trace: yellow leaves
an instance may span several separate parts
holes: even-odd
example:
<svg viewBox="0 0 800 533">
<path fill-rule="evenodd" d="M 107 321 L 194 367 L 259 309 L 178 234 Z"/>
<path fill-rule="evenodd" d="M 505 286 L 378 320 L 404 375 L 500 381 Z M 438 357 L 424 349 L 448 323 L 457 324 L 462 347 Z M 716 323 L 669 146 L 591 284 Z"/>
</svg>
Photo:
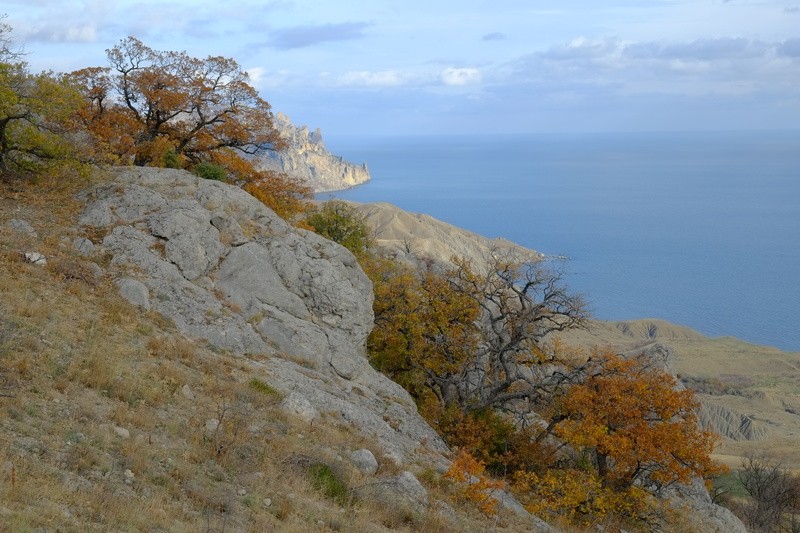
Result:
<svg viewBox="0 0 800 533">
<path fill-rule="evenodd" d="M 444 477 L 461 484 L 459 492 L 463 499 L 476 505 L 479 510 L 488 516 L 493 516 L 497 513 L 498 500 L 491 495 L 492 491 L 504 488 L 504 483 L 486 477 L 484 464 L 465 451 L 460 449 Z"/>
<path fill-rule="evenodd" d="M 613 490 L 604 486 L 601 479 L 595 473 L 574 469 L 553 469 L 540 476 L 534 473 L 520 471 L 515 473 L 513 487 L 523 500 L 526 509 L 533 514 L 565 517 L 571 521 L 587 524 L 594 519 L 602 519 L 610 515 L 623 515 L 630 516 L 641 513 L 654 503 L 654 499 L 642 489 L 638 487 L 630 487 L 621 491 Z"/>
<path fill-rule="evenodd" d="M 297 219 L 311 207 L 307 201 L 312 195 L 312 190 L 300 181 L 283 174 L 268 172 L 260 172 L 246 176 L 250 180 L 242 188 L 266 205 L 282 218 L 291 222 Z"/>
<path fill-rule="evenodd" d="M 561 414 L 564 419 L 555 426 L 554 434 L 576 447 L 592 450 L 598 458 L 597 467 L 603 482 L 629 488 L 637 481 L 649 475 L 649 480 L 664 485 L 676 481 L 687 482 L 693 474 L 706 477 L 716 472 L 709 456 L 717 439 L 710 433 L 701 431 L 693 410 L 697 406 L 689 390 L 674 390 L 675 380 L 664 371 L 653 367 L 644 357 L 628 359 L 607 352 L 594 355 L 585 381 L 570 388 L 560 403 Z"/>
</svg>

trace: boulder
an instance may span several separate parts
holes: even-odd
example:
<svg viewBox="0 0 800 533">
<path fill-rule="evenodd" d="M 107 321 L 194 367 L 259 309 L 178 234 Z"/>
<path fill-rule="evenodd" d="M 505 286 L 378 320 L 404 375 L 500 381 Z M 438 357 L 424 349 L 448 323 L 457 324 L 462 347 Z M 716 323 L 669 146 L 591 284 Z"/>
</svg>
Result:
<svg viewBox="0 0 800 533">
<path fill-rule="evenodd" d="M 377 440 L 384 456 L 400 465 L 412 459 L 442 468 L 447 447 L 417 412 L 414 402 L 404 389 L 373 369 L 366 358 L 365 342 L 373 324 L 371 284 L 350 251 L 309 231 L 293 228 L 257 200 L 237 187 L 200 178 L 179 169 L 115 168 L 109 181 L 79 194 L 86 206 L 78 221 L 83 225 L 106 230 L 100 252 L 111 254 L 111 269 L 117 271 L 119 289 L 130 302 L 166 315 L 185 336 L 206 340 L 212 347 L 241 355 L 264 354 L 270 356 L 259 360 L 271 385 L 285 395 L 284 408 L 308 421 L 323 416 Z"/>
<path fill-rule="evenodd" d="M 408 471 L 404 471 L 396 476 L 385 478 L 366 484 L 354 489 L 355 495 L 359 498 L 378 503 L 395 509 L 399 512 L 415 515 L 424 515 L 428 505 L 428 492 L 421 484 L 414 474 Z"/>
<path fill-rule="evenodd" d="M 379 465 L 375 457 L 372 452 L 366 449 L 362 449 L 354 451 L 350 455 L 350 460 L 355 467 L 361 472 L 366 475 L 372 475 L 376 473 Z"/>
</svg>

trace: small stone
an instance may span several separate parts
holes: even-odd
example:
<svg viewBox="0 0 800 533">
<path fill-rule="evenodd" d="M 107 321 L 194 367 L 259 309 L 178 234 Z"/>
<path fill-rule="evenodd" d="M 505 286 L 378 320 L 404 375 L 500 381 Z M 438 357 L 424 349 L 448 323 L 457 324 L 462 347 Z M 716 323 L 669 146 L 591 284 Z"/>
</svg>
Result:
<svg viewBox="0 0 800 533">
<path fill-rule="evenodd" d="M 307 398 L 296 392 L 292 392 L 285 398 L 281 404 L 281 406 L 284 410 L 308 423 L 313 422 L 320 414 L 317 409 L 313 406 Z"/>
<path fill-rule="evenodd" d="M 189 384 L 183 384 L 185 385 L 181 388 L 181 392 L 183 396 L 192 401 L 196 400 L 195 399 L 195 396 L 188 385 Z"/>
<path fill-rule="evenodd" d="M 19 219 L 13 219 L 9 221 L 9 226 L 15 231 L 19 233 L 23 233 L 34 237 L 38 236 L 35 230 L 27 221 Z"/>
<path fill-rule="evenodd" d="M 220 421 L 217 419 L 207 419 L 205 423 L 205 429 L 210 432 L 216 431 L 219 427 Z"/>
<path fill-rule="evenodd" d="M 87 238 L 83 237 L 79 237 L 74 239 L 72 243 L 74 248 L 82 255 L 86 256 L 91 255 L 94 251 L 95 246 L 92 241 Z"/>
<path fill-rule="evenodd" d="M 264 506 L 267 507 L 271 506 L 272 502 L 272 499 L 270 498 L 264 498 L 263 501 Z"/>
<path fill-rule="evenodd" d="M 146 310 L 150 310 L 149 290 L 143 283 L 131 278 L 123 278 L 117 280 L 116 283 L 122 296 L 131 303 Z"/>
<path fill-rule="evenodd" d="M 376 473 L 378 469 L 378 463 L 372 452 L 366 449 L 361 449 L 350 453 L 350 460 L 358 470 L 367 475 L 372 475 Z"/>
<path fill-rule="evenodd" d="M 46 258 L 43 254 L 36 252 L 25 252 L 24 255 L 25 259 L 30 263 L 37 265 L 43 266 L 47 264 Z"/>
<path fill-rule="evenodd" d="M 130 469 L 126 469 L 123 474 L 124 478 L 124 483 L 128 485 L 132 484 L 135 478 L 134 474 Z"/>
<path fill-rule="evenodd" d="M 237 493 L 239 496 L 243 496 L 247 494 L 247 493 L 246 489 L 239 489 L 237 492 Z"/>
<path fill-rule="evenodd" d="M 114 433 L 118 436 L 124 439 L 126 439 L 130 438 L 130 434 L 129 430 L 126 429 L 121 427 L 115 427 L 114 429 Z"/>
</svg>

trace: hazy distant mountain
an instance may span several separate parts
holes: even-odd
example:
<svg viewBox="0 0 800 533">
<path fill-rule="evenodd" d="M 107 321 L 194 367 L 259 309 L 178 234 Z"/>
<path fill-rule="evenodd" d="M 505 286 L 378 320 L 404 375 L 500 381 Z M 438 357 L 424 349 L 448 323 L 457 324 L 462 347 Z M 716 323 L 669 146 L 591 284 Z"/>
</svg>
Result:
<svg viewBox="0 0 800 533">
<path fill-rule="evenodd" d="M 368 181 L 371 177 L 366 163 L 354 164 L 344 160 L 326 150 L 322 138 L 322 134 L 319 127 L 311 133 L 306 125 L 296 127 L 284 113 L 278 113 L 275 118 L 275 125 L 289 145 L 287 149 L 279 152 L 271 152 L 260 161 L 262 167 L 286 173 L 291 176 L 303 179 L 317 192 L 323 192 L 346 189 Z"/>
</svg>

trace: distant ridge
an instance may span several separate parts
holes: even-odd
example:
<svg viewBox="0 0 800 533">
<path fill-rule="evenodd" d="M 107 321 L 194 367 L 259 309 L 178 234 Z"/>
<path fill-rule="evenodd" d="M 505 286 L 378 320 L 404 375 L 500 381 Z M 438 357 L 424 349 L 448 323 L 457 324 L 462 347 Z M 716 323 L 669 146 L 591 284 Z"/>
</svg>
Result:
<svg viewBox="0 0 800 533">
<path fill-rule="evenodd" d="M 326 150 L 322 138 L 322 131 L 318 128 L 311 132 L 307 126 L 295 126 L 286 114 L 278 112 L 273 123 L 289 146 L 280 152 L 270 152 L 259 161 L 262 168 L 285 173 L 293 177 L 301 179 L 314 189 L 316 193 L 347 189 L 368 181 L 371 177 L 366 163 L 356 164 L 348 162 Z"/>
</svg>

